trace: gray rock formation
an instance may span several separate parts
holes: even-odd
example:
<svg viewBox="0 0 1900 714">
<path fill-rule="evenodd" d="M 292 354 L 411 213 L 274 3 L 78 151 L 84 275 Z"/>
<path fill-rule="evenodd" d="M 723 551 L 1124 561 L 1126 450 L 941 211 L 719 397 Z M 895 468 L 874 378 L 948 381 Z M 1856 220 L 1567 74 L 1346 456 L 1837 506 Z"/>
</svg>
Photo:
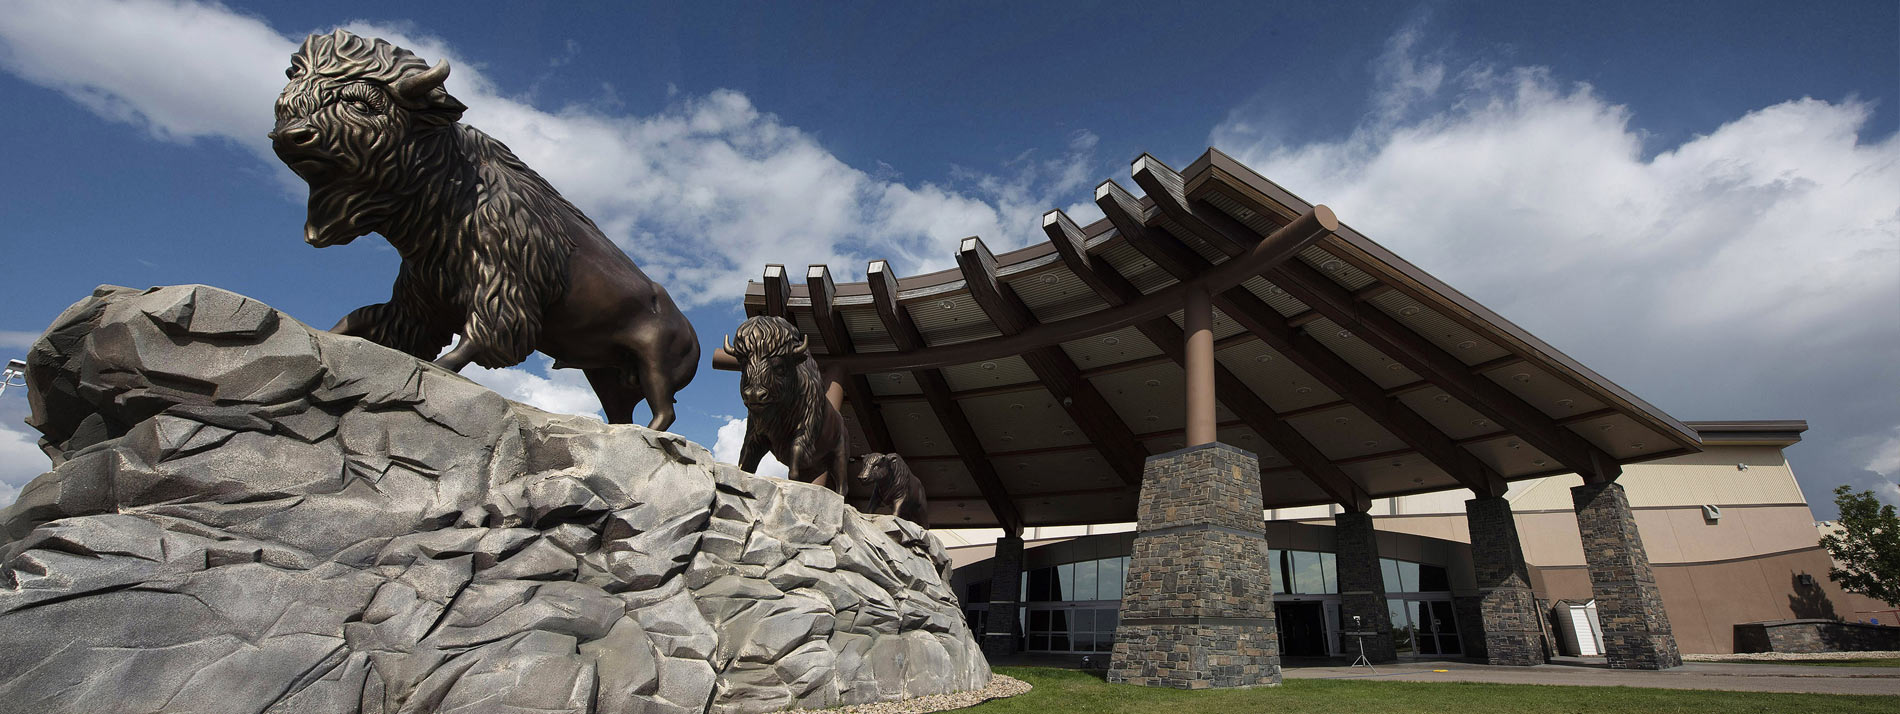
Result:
<svg viewBox="0 0 1900 714">
<path fill-rule="evenodd" d="M 105 286 L 67 310 L 31 351 L 28 372 L 32 419 L 57 467 L 26 486 L 0 523 L 0 710 L 43 712 L 753 712 L 898 699 L 981 687 L 991 675 L 947 585 L 948 557 L 929 534 L 889 516 L 863 516 L 817 485 L 749 476 L 675 435 L 537 411 L 402 353 L 308 327 L 254 300 L 202 285 L 141 290 Z"/>
</svg>

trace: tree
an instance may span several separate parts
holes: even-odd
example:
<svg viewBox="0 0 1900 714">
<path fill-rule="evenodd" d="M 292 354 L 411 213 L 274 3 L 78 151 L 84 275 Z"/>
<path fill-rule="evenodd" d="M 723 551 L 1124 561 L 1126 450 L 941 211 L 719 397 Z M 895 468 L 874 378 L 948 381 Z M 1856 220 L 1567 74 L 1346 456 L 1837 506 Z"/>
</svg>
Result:
<svg viewBox="0 0 1900 714">
<path fill-rule="evenodd" d="M 1871 490 L 1855 493 L 1846 484 L 1835 489 L 1835 501 L 1840 513 L 1838 531 L 1822 536 L 1821 544 L 1833 558 L 1835 566 L 1830 568 L 1829 577 L 1846 591 L 1875 598 L 1895 607 L 1900 607 L 1900 519 L 1894 506 L 1880 504 Z"/>
</svg>

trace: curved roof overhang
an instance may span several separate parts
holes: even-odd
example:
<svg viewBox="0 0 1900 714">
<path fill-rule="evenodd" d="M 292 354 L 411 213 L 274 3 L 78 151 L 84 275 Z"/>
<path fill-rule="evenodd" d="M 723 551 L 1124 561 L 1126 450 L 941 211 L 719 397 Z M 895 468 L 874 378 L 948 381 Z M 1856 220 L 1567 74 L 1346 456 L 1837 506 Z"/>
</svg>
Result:
<svg viewBox="0 0 1900 714">
<path fill-rule="evenodd" d="M 1219 151 L 1211 149 L 1181 173 L 1144 154 L 1130 168 L 1141 199 L 1109 180 L 1094 195 L 1106 218 L 1080 227 L 1058 210 L 1043 216 L 1048 242 L 993 256 L 976 237 L 962 241 L 955 269 L 899 278 L 883 260 L 871 263 L 864 283 L 834 283 L 826 266 L 811 266 L 802 285 L 776 265 L 746 289 L 746 313 L 783 315 L 811 337 L 815 359 L 843 388 L 853 450 L 902 453 L 925 483 L 935 526 L 1019 528 L 1133 520 L 1143 459 L 1181 447 L 1184 423 L 1181 312 L 1173 295 L 1196 283 L 1213 290 L 1219 440 L 1258 453 L 1267 508 L 1339 502 L 1361 508 L 1369 499 L 1459 488 L 1499 494 L 1507 481 L 1574 472 L 1589 480 L 1614 479 L 1622 464 L 1699 451 L 1698 433 L 1419 269 Z"/>
</svg>

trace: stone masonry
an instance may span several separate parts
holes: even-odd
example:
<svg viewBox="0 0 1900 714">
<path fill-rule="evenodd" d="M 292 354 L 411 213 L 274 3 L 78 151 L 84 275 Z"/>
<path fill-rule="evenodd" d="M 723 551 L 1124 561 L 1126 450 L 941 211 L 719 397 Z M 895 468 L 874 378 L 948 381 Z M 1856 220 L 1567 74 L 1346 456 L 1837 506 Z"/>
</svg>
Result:
<svg viewBox="0 0 1900 714">
<path fill-rule="evenodd" d="M 1528 666 L 1545 662 L 1540 620 L 1510 502 L 1501 497 L 1469 499 L 1466 503 L 1474 572 L 1481 599 L 1479 615 L 1483 640 L 1483 653 L 1488 664 Z"/>
<path fill-rule="evenodd" d="M 997 540 L 991 567 L 990 596 L 984 633 L 979 633 L 981 648 L 986 657 L 993 658 L 1015 653 L 1018 638 L 1017 625 L 1024 542 L 1020 536 L 1004 535 Z"/>
<path fill-rule="evenodd" d="M 1138 524 L 1108 681 L 1186 689 L 1279 685 L 1281 673 L 1257 461 L 1252 454 L 1224 444 L 1212 443 L 1150 457 L 1146 463 L 1138 513 Z"/>
<path fill-rule="evenodd" d="M 1594 597 L 1597 601 L 1609 667 L 1631 669 L 1665 669 L 1681 665 L 1681 659 L 1653 574 L 1623 488 L 1614 482 L 1579 485 L 1571 490 Z"/>
<path fill-rule="evenodd" d="M 1346 511 L 1335 515 L 1337 574 L 1344 647 L 1347 654 L 1356 655 L 1361 644 L 1368 660 L 1375 663 L 1395 661 L 1396 656 L 1373 521 L 1370 513 Z M 1361 626 L 1353 627 L 1354 616 L 1360 617 Z"/>
</svg>

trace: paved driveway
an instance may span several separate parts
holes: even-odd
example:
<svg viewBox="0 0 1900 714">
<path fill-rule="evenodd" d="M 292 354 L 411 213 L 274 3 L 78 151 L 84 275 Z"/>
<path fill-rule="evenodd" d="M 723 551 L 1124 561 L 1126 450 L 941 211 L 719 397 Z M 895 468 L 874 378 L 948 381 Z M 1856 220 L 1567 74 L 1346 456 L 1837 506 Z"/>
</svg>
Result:
<svg viewBox="0 0 1900 714">
<path fill-rule="evenodd" d="M 1355 668 L 1332 664 L 1305 666 L 1294 663 L 1283 671 L 1286 678 L 1362 678 L 1407 681 L 1460 681 L 1523 684 L 1650 687 L 1654 688 L 1840 694 L 1900 695 L 1900 668 L 1829 667 L 1773 664 L 1691 663 L 1666 671 L 1614 670 L 1594 663 L 1568 662 L 1526 667 L 1493 666 L 1459 661 L 1407 661 L 1376 666 L 1376 675 L 1363 667 Z"/>
</svg>

